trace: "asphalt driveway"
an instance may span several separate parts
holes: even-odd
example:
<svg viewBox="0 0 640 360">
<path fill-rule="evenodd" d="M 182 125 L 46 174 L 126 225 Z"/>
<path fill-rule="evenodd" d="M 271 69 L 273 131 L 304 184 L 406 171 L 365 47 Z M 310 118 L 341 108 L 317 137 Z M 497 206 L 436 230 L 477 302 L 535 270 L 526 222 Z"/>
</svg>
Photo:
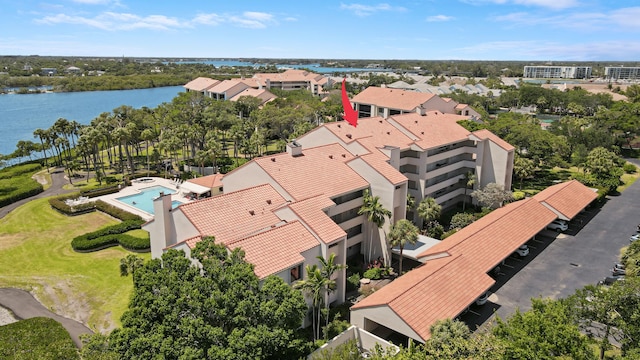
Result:
<svg viewBox="0 0 640 360">
<path fill-rule="evenodd" d="M 595 284 L 609 274 L 613 264 L 619 260 L 620 249 L 629 244 L 629 237 L 634 234 L 640 221 L 640 214 L 638 210 L 640 202 L 640 181 L 636 181 L 619 196 L 610 196 L 602 207 L 589 210 L 570 223 L 568 232 L 562 234 L 546 231 L 527 243 L 532 251 L 528 257 L 521 259 L 513 257 L 507 259 L 499 274 L 495 276 L 497 282 L 491 289 L 492 294 L 488 303 L 482 306 L 472 306 L 471 311 L 460 318 L 474 328 L 485 323 L 496 314 L 503 319 L 514 313 L 518 307 L 522 312 L 531 308 L 531 298 L 539 297 L 556 299 L 566 297 L 588 284 Z"/>
</svg>

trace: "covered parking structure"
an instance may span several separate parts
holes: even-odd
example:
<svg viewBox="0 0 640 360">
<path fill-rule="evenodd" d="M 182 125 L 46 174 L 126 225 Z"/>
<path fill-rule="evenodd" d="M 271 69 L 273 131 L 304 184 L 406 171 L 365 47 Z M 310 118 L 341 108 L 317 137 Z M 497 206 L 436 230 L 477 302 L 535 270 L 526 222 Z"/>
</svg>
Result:
<svg viewBox="0 0 640 360">
<path fill-rule="evenodd" d="M 570 220 L 598 196 L 592 190 L 576 181 L 555 185 L 541 192 L 539 196 L 511 203 L 494 211 L 420 253 L 416 258 L 424 263 L 351 307 L 351 323 L 375 334 L 377 328 L 391 330 L 418 341 L 425 342 L 430 336 L 430 327 L 438 320 L 457 317 L 470 305 L 487 291 L 496 282 L 488 274 L 521 246 L 534 237 L 561 214 Z"/>
</svg>

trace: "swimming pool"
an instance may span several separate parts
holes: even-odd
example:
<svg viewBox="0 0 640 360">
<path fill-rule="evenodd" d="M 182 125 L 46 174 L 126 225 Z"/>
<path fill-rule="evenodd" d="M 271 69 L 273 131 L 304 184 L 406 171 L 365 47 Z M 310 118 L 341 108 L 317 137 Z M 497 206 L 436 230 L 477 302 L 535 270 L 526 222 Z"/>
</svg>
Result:
<svg viewBox="0 0 640 360">
<path fill-rule="evenodd" d="M 153 199 L 157 198 L 160 192 L 164 192 L 166 194 L 173 194 L 177 192 L 172 189 L 162 186 L 161 185 L 145 188 L 140 189 L 140 193 L 117 198 L 115 199 L 126 204 L 137 208 L 140 210 L 152 215 L 154 214 L 153 205 Z M 172 203 L 172 208 L 176 207 L 182 203 L 174 200 Z"/>
</svg>

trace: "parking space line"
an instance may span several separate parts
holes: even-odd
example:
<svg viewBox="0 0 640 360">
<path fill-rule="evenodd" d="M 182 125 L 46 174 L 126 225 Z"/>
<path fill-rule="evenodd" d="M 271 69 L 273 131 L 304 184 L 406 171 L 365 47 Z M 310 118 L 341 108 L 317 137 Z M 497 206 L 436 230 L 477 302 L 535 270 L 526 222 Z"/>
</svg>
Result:
<svg viewBox="0 0 640 360">
<path fill-rule="evenodd" d="M 472 310 L 469 310 L 468 312 L 473 314 L 477 316 L 481 316 L 481 314 Z"/>
<path fill-rule="evenodd" d="M 531 241 L 542 244 L 545 243 L 543 241 L 535 239 L 531 240 Z"/>
<path fill-rule="evenodd" d="M 533 250 L 537 249 L 537 247 L 529 245 L 527 246 L 531 249 L 535 249 Z"/>
<path fill-rule="evenodd" d="M 512 257 L 511 260 L 518 261 L 518 262 L 522 262 L 522 259 L 516 258 L 517 257 Z"/>
<path fill-rule="evenodd" d="M 514 268 L 515 267 L 507 264 L 506 264 L 501 265 L 512 269 Z"/>
</svg>

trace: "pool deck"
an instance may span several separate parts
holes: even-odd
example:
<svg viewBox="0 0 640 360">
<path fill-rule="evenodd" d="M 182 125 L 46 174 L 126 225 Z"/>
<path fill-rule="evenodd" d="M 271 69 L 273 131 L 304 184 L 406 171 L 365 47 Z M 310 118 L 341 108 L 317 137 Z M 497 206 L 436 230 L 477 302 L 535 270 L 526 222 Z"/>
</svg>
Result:
<svg viewBox="0 0 640 360">
<path fill-rule="evenodd" d="M 161 186 L 177 191 L 171 197 L 172 201 L 177 201 L 183 203 L 192 202 L 183 195 L 172 180 L 168 179 L 153 177 L 153 182 L 138 182 L 134 180 L 131 185 L 122 189 L 117 193 L 100 196 L 95 198 L 95 200 L 101 200 L 107 203 L 122 209 L 140 216 L 147 221 L 154 219 L 153 215 L 145 212 L 133 206 L 126 204 L 115 199 L 118 198 L 139 193 L 141 189 L 157 186 Z"/>
</svg>

